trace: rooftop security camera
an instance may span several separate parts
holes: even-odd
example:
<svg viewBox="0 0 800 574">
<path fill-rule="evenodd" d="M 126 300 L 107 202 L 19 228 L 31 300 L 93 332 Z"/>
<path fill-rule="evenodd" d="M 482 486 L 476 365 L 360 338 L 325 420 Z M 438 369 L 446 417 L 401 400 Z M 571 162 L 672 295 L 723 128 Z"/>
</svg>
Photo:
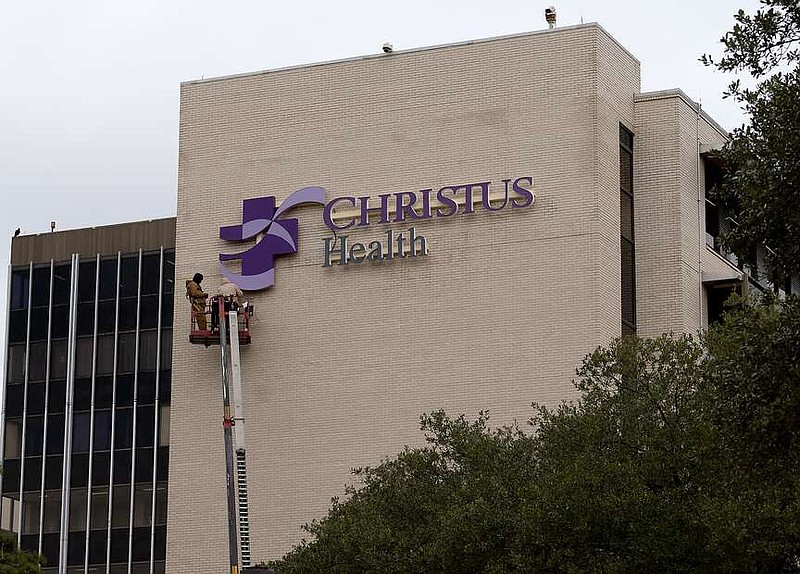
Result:
<svg viewBox="0 0 800 574">
<path fill-rule="evenodd" d="M 551 6 L 545 9 L 545 18 L 549 25 L 549 28 L 554 28 L 556 23 L 556 10 L 554 6 Z"/>
<path fill-rule="evenodd" d="M 382 48 L 384 53 L 392 53 L 393 51 L 393 47 L 391 43 L 387 42 L 383 44 Z"/>
</svg>

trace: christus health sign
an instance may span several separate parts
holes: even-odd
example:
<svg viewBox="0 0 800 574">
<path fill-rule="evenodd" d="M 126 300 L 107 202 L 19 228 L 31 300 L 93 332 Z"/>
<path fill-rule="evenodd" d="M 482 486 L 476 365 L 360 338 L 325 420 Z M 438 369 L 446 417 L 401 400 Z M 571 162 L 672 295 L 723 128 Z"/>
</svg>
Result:
<svg viewBox="0 0 800 574">
<path fill-rule="evenodd" d="M 326 203 L 323 212 L 323 221 L 336 235 L 324 239 L 323 266 L 342 265 L 367 261 L 389 261 L 399 258 L 428 255 L 428 242 L 425 236 L 418 234 L 415 225 L 402 232 L 386 231 L 384 237 L 367 242 L 351 242 L 348 235 L 337 235 L 336 232 L 375 224 L 414 223 L 418 221 L 486 211 L 494 212 L 509 208 L 514 209 L 531 207 L 536 199 L 532 189 L 533 181 L 532 177 L 521 177 L 514 179 L 503 179 L 500 186 L 489 181 L 446 186 L 436 189 L 424 189 L 417 192 L 386 193 L 375 196 L 345 196 L 336 198 Z"/>
<path fill-rule="evenodd" d="M 497 185 L 490 181 L 453 185 L 410 192 L 385 193 L 374 196 L 342 196 L 326 202 L 326 190 L 321 187 L 306 187 L 293 192 L 278 207 L 274 196 L 263 197 L 243 200 L 242 224 L 220 227 L 219 238 L 229 243 L 247 243 L 247 249 L 234 253 L 219 253 L 220 273 L 244 290 L 254 291 L 269 288 L 275 283 L 274 261 L 276 256 L 297 253 L 299 220 L 283 215 L 299 205 L 321 205 L 324 224 L 333 231 L 334 237 L 324 238 L 323 266 L 340 265 L 365 261 L 383 261 L 428 255 L 428 239 L 418 233 L 414 224 L 421 221 L 453 216 L 531 207 L 534 203 L 533 177 L 519 177 L 514 179 L 503 179 Z M 413 224 L 402 231 L 386 230 L 381 238 L 366 242 L 351 241 L 337 232 L 353 228 L 367 227 L 373 224 Z M 225 267 L 225 262 L 239 260 L 242 272 L 236 273 Z"/>
</svg>

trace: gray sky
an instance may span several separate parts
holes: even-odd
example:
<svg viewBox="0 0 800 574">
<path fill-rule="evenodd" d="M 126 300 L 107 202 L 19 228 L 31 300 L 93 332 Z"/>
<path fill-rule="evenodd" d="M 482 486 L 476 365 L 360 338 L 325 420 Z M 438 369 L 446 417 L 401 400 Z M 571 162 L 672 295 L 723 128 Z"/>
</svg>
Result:
<svg viewBox="0 0 800 574">
<path fill-rule="evenodd" d="M 179 82 L 189 80 L 377 53 L 386 40 L 399 50 L 547 28 L 542 13 L 551 1 L 404 0 L 400 2 L 361 1 L 303 2 L 176 0 L 5 0 L 0 15 L 0 192 L 4 206 L 0 213 L 0 261 L 9 262 L 10 235 L 20 226 L 23 234 L 48 232 L 51 219 L 64 229 L 175 215 Z M 720 97 L 730 78 L 702 66 L 697 60 L 702 53 L 720 54 L 719 38 L 733 25 L 733 13 L 739 8 L 754 12 L 757 0 L 675 0 L 671 2 L 556 0 L 559 26 L 597 21 L 641 61 L 643 91 L 680 87 L 724 127 L 736 127 L 745 120 L 734 102 Z M 6 310 L 6 266 L 1 273 L 0 309 Z M 4 319 L 0 345 L 4 342 Z"/>
</svg>

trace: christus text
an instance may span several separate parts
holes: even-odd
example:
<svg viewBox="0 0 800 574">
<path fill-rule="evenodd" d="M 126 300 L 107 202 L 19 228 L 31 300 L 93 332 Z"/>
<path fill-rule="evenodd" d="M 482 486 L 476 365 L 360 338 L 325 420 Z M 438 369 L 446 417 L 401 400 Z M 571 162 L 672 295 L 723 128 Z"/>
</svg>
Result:
<svg viewBox="0 0 800 574">
<path fill-rule="evenodd" d="M 366 261 L 380 262 L 400 258 L 423 256 L 428 255 L 428 247 L 426 237 L 417 234 L 415 227 L 411 227 L 407 231 L 398 233 L 391 230 L 386 231 L 384 240 L 373 240 L 368 243 L 358 242 L 350 242 L 347 236 L 324 238 L 324 259 L 323 266 L 328 267 L 336 264 L 341 265 Z"/>
</svg>

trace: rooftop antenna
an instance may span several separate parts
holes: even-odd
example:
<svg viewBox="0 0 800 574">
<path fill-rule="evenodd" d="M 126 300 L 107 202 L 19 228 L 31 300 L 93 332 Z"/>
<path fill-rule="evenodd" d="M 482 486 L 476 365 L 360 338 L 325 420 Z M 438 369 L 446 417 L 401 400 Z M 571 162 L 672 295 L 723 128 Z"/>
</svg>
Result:
<svg viewBox="0 0 800 574">
<path fill-rule="evenodd" d="M 551 5 L 551 6 L 545 9 L 545 18 L 549 26 L 549 30 L 555 28 L 556 22 L 556 11 L 555 7 Z"/>
<path fill-rule="evenodd" d="M 54 232 L 56 226 L 56 222 L 55 221 L 51 221 L 50 224 L 51 233 Z"/>
</svg>

